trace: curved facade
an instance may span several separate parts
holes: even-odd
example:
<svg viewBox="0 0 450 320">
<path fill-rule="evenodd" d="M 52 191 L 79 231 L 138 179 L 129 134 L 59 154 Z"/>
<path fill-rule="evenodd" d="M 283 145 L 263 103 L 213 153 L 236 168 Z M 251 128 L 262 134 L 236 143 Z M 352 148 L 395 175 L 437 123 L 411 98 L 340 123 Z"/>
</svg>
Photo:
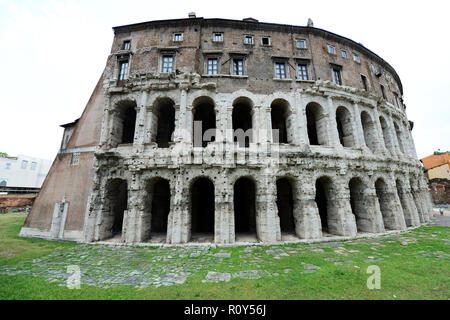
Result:
<svg viewBox="0 0 450 320">
<path fill-rule="evenodd" d="M 63 144 L 40 194 L 21 232 L 25 236 L 69 239 L 89 242 L 110 239 L 132 243 L 152 241 L 172 243 L 202 242 L 229 243 L 255 241 L 270 243 L 284 240 L 315 239 L 334 235 L 343 236 L 399 230 L 429 222 L 431 213 L 430 195 L 416 153 L 411 133 L 412 123 L 406 117 L 401 80 L 393 68 L 379 56 L 354 41 L 318 28 L 261 23 L 253 19 L 235 20 L 192 18 L 175 20 L 155 21 L 114 28 L 115 36 L 105 70 L 81 118 L 76 123 L 67 144 Z"/>
</svg>

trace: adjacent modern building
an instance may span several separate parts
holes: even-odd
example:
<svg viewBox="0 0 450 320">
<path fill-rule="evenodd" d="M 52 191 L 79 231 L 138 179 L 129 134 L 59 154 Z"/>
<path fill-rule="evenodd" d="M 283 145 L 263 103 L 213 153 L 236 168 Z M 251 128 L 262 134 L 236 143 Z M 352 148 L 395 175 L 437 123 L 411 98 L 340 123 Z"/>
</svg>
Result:
<svg viewBox="0 0 450 320">
<path fill-rule="evenodd" d="M 14 157 L 0 157 L 0 187 L 32 188 L 40 188 L 52 164 L 52 161 L 38 158 L 21 155 Z"/>
<path fill-rule="evenodd" d="M 188 19 L 152 21 L 113 28 L 115 37 L 103 72 L 86 107 L 78 120 L 66 125 L 61 147 L 21 232 L 23 236 L 91 242 L 111 239 L 127 243 L 160 242 L 175 244 L 193 242 L 212 242 L 222 244 L 253 242 L 272 243 L 285 240 L 320 239 L 333 236 L 354 237 L 358 235 L 404 229 L 428 223 L 432 211 L 431 199 L 411 134 L 413 124 L 407 117 L 402 83 L 395 69 L 381 57 L 353 40 L 313 26 L 312 20 L 305 26 L 264 23 L 252 18 L 238 20 L 198 18 L 191 14 Z"/>
</svg>

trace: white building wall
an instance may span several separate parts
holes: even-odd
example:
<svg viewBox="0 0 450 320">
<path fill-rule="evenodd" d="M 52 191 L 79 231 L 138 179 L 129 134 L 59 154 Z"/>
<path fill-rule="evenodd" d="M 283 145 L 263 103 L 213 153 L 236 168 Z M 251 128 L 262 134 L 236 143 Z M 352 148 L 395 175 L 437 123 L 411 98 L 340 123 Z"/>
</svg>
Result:
<svg viewBox="0 0 450 320">
<path fill-rule="evenodd" d="M 6 181 L 6 186 L 11 187 L 19 187 L 40 188 L 51 166 L 52 161 L 38 158 L 21 155 L 16 157 L 0 158 L 0 185 Z"/>
</svg>

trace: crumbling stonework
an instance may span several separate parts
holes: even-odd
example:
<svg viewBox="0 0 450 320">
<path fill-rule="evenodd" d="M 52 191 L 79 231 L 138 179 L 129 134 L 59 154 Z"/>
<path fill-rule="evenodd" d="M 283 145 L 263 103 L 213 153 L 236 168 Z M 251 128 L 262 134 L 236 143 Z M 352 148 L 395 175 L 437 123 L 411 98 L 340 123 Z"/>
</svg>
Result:
<svg viewBox="0 0 450 320">
<path fill-rule="evenodd" d="M 428 222 L 432 211 L 429 193 L 417 157 L 402 99 L 402 85 L 394 69 L 377 55 L 353 41 L 313 27 L 297 27 L 245 21 L 195 18 L 152 22 L 116 28 L 112 52 L 96 90 L 65 148 L 61 150 L 34 208 L 21 231 L 21 235 L 69 239 L 89 242 L 110 239 L 130 243 L 161 241 L 168 243 L 209 242 L 224 244 L 260 241 L 266 243 L 299 239 L 318 239 L 331 235 L 353 237 L 360 233 L 382 233 L 388 230 L 401 230 Z M 86 183 L 83 191 L 75 189 L 67 179 L 68 170 L 74 180 Z M 299 80 L 300 65 L 306 65 L 308 80 Z M 81 208 L 72 211 L 74 197 L 81 195 Z M 81 152 L 77 166 L 65 158 Z M 334 71 L 339 70 L 342 84 L 335 84 Z M 285 77 L 277 77 L 281 63 L 285 66 Z M 305 40 L 305 48 L 296 48 L 297 39 Z M 329 44 L 335 47 L 337 54 L 326 52 Z M 222 34 L 222 41 L 211 41 L 217 33 Z M 50 196 L 46 184 L 53 186 L 54 195 Z M 252 37 L 253 44 L 245 43 L 247 35 Z M 365 75 L 365 88 L 361 83 L 361 75 Z M 90 136 L 82 137 L 87 130 L 92 130 Z M 354 61 L 351 55 L 358 55 L 360 61 Z M 241 62 L 242 73 L 235 74 Z M 268 46 L 261 38 L 270 38 Z M 348 57 L 341 55 L 341 50 L 346 50 Z"/>
</svg>

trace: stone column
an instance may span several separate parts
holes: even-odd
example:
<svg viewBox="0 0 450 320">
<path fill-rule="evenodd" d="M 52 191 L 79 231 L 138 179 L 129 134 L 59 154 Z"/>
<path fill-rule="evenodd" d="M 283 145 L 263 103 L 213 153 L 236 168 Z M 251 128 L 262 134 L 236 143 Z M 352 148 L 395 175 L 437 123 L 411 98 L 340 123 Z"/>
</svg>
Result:
<svg viewBox="0 0 450 320">
<path fill-rule="evenodd" d="M 374 186 L 368 187 L 366 185 L 366 189 L 364 191 L 364 199 L 365 209 L 367 214 L 365 219 L 358 221 L 357 226 L 358 224 L 358 229 L 364 232 L 379 233 L 384 233 L 385 231 L 384 223 L 377 196 Z"/>
<path fill-rule="evenodd" d="M 215 188 L 215 243 L 222 244 L 229 244 L 235 242 L 235 230 L 233 198 L 233 186 L 229 180 L 227 175 L 228 171 L 225 169 L 220 173 L 220 178 L 217 182 Z"/>
<path fill-rule="evenodd" d="M 136 113 L 137 113 L 135 130 L 134 143 L 137 144 L 142 144 L 144 143 L 145 135 L 146 117 L 147 117 L 146 113 L 147 113 L 146 107 L 147 101 L 147 94 L 144 90 L 140 97 L 140 101 L 138 106 L 136 108 Z"/>
<path fill-rule="evenodd" d="M 328 121 L 328 144 L 331 146 L 339 148 L 344 148 L 341 144 L 339 139 L 339 135 L 337 127 L 336 116 L 336 109 L 334 106 L 333 101 L 331 96 L 328 96 L 327 99 Z"/>
<path fill-rule="evenodd" d="M 390 212 L 387 217 L 383 217 L 388 219 L 394 230 L 402 230 L 406 229 L 406 224 L 402 206 L 396 187 L 395 178 L 391 177 L 388 187 L 388 191 L 387 195 L 388 201 L 388 207 L 390 208 Z"/>
<path fill-rule="evenodd" d="M 375 126 L 378 138 L 378 150 L 381 154 L 385 155 L 389 155 L 390 153 L 387 148 L 385 144 L 383 131 L 381 125 L 379 118 L 379 114 L 377 108 L 375 107 L 372 112 L 372 116 L 374 120 L 374 126 Z"/>
<path fill-rule="evenodd" d="M 128 199 L 127 210 L 124 211 L 123 225 L 123 229 L 122 236 L 123 242 L 131 244 L 143 241 L 139 238 L 138 232 L 140 228 L 140 215 L 143 213 L 140 207 L 141 197 L 140 190 L 138 182 L 136 181 L 134 176 L 133 181 L 129 187 L 128 194 Z"/>
<path fill-rule="evenodd" d="M 276 202 L 276 177 L 271 174 L 272 169 L 268 168 L 264 168 L 257 184 L 256 205 L 256 226 L 258 238 L 260 241 L 268 243 L 279 241 L 281 241 L 281 237 L 280 222 Z"/>
<path fill-rule="evenodd" d="M 328 223 L 329 233 L 342 236 L 353 237 L 357 235 L 357 229 L 355 217 L 352 213 L 350 202 L 350 196 L 348 190 L 347 184 L 343 182 L 336 182 L 334 183 L 333 190 L 329 190 L 328 209 L 327 207 Z"/>
<path fill-rule="evenodd" d="M 295 103 L 297 111 L 298 124 L 298 128 L 296 133 L 298 136 L 301 151 L 305 151 L 309 150 L 309 140 L 307 128 L 306 107 L 306 105 L 304 105 L 304 99 L 302 94 L 298 92 L 295 96 Z"/>
<path fill-rule="evenodd" d="M 180 243 L 186 243 L 190 240 L 191 232 L 191 217 L 189 205 L 189 199 L 190 193 L 188 184 L 184 182 L 184 173 L 177 169 L 174 173 L 175 178 L 171 180 L 171 198 L 170 211 L 168 219 L 167 243 L 171 243 L 175 244 Z"/>
<path fill-rule="evenodd" d="M 111 101 L 111 97 L 108 93 L 105 98 L 105 103 L 103 111 L 102 122 L 101 132 L 100 141 L 100 147 L 105 147 L 107 144 L 109 138 L 110 124 L 111 124 L 110 113 L 111 105 L 110 107 Z"/>
<path fill-rule="evenodd" d="M 402 206 L 405 219 L 406 226 L 416 226 L 420 225 L 420 221 L 416 207 L 410 191 L 410 187 L 409 183 L 406 179 L 402 179 L 401 185 L 398 186 L 399 199 L 400 199 Z"/>
<path fill-rule="evenodd" d="M 297 184 L 295 186 L 297 190 L 293 190 L 294 194 L 294 217 L 296 234 L 303 239 L 318 239 L 322 237 L 321 221 L 317 205 L 315 201 L 315 185 L 311 178 L 309 171 L 305 175 L 300 177 Z"/>
<path fill-rule="evenodd" d="M 426 223 L 426 219 L 425 219 L 423 203 L 421 201 L 420 197 L 420 193 L 416 187 L 411 187 L 411 192 L 414 202 L 416 206 L 420 222 L 421 223 Z"/>
<path fill-rule="evenodd" d="M 369 148 L 367 147 L 364 134 L 364 130 L 362 125 L 359 107 L 356 101 L 352 102 L 353 108 L 354 117 L 355 129 L 355 138 L 356 148 L 361 148 L 366 150 Z"/>
</svg>

